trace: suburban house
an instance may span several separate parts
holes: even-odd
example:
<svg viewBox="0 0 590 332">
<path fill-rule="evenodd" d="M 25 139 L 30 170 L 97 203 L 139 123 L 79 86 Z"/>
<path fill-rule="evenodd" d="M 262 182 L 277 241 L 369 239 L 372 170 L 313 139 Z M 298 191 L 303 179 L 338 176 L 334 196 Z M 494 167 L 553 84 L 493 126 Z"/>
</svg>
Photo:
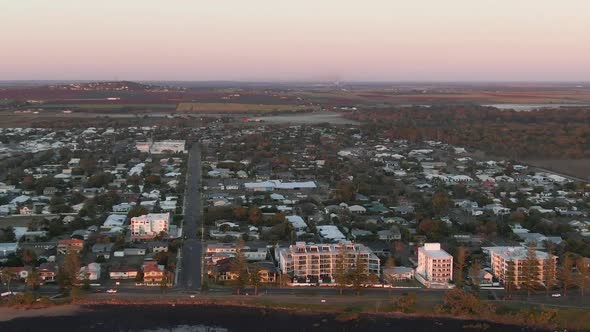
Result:
<svg viewBox="0 0 590 332">
<path fill-rule="evenodd" d="M 278 268 L 271 262 L 258 262 L 256 263 L 250 264 L 247 268 L 250 274 L 251 272 L 258 271 L 260 282 L 265 283 L 274 283 L 277 279 L 279 272 Z"/>
<path fill-rule="evenodd" d="M 97 243 L 93 245 L 91 250 L 94 255 L 99 256 L 103 256 L 107 259 L 111 257 L 110 256 L 113 250 L 114 244 L 112 243 Z"/>
<path fill-rule="evenodd" d="M 2 258 L 8 256 L 9 254 L 16 253 L 18 249 L 18 243 L 14 242 L 16 243 L 0 243 L 0 258 Z"/>
<path fill-rule="evenodd" d="M 73 252 L 79 253 L 83 250 L 84 246 L 84 241 L 79 239 L 73 238 L 72 239 L 68 239 L 60 240 L 57 245 L 57 253 L 65 255 L 66 254 L 70 251 L 75 251 Z"/>
<path fill-rule="evenodd" d="M 157 284 L 161 283 L 164 278 L 165 273 L 164 268 L 159 266 L 156 261 L 149 261 L 144 263 L 142 267 L 143 273 L 143 279 L 144 283 L 149 284 Z"/>
<path fill-rule="evenodd" d="M 81 267 L 79 272 L 78 279 L 81 280 L 86 280 L 95 281 L 100 279 L 101 273 L 101 265 L 98 263 L 91 263 L 86 266 Z"/>
<path fill-rule="evenodd" d="M 269 181 L 244 183 L 245 189 L 255 191 L 262 191 L 285 190 L 293 190 L 310 189 L 314 189 L 317 187 L 315 181 L 299 182 L 283 182 L 279 180 L 267 180 Z"/>
<path fill-rule="evenodd" d="M 109 278 L 115 280 L 121 280 L 136 279 L 138 272 L 137 268 L 127 267 L 112 267 L 109 272 Z"/>
<path fill-rule="evenodd" d="M 397 281 L 410 280 L 414 279 L 414 273 L 415 273 L 413 268 L 405 267 L 401 266 L 403 267 L 384 268 L 383 271 L 383 278 L 386 280 L 390 282 Z"/>
<path fill-rule="evenodd" d="M 57 269 L 57 265 L 54 263 L 44 263 L 39 266 L 38 270 L 39 277 L 43 284 L 44 283 L 51 283 L 56 281 Z"/>
<path fill-rule="evenodd" d="M 30 275 L 32 271 L 32 267 L 26 267 L 22 266 L 24 267 L 5 267 L 1 269 L 0 270 L 9 272 L 13 277 L 14 279 L 24 281 Z"/>
<path fill-rule="evenodd" d="M 152 241 L 147 243 L 147 247 L 150 252 L 155 253 L 164 252 L 168 252 L 168 243 L 160 241 Z"/>
<path fill-rule="evenodd" d="M 358 205 L 351 205 L 353 206 L 349 206 L 348 209 L 351 213 L 358 214 L 363 214 L 367 212 L 367 210 L 365 207 Z"/>
</svg>

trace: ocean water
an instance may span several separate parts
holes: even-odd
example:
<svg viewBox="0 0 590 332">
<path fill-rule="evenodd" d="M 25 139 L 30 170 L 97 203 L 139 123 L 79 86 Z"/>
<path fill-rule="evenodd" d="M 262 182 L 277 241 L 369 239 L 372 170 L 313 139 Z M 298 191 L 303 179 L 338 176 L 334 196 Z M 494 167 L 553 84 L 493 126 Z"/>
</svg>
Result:
<svg viewBox="0 0 590 332">
<path fill-rule="evenodd" d="M 20 318 L 0 323 L 0 332 L 19 331 L 41 331 L 45 332 L 54 331 L 66 332 L 73 331 L 129 331 L 162 332 L 168 331 L 181 332 L 262 332 L 268 331 L 291 332 L 331 331 L 338 332 L 368 331 L 373 332 L 410 331 L 414 332 L 427 331 L 445 332 L 466 331 L 480 331 L 484 327 L 485 331 L 514 332 L 528 331 L 527 328 L 508 325 L 457 320 L 425 318 L 402 318 L 396 317 L 364 315 L 354 321 L 338 321 L 335 314 L 321 314 L 299 313 L 251 308 L 207 305 L 102 305 L 98 306 L 86 306 L 83 311 L 71 316 Z"/>
</svg>

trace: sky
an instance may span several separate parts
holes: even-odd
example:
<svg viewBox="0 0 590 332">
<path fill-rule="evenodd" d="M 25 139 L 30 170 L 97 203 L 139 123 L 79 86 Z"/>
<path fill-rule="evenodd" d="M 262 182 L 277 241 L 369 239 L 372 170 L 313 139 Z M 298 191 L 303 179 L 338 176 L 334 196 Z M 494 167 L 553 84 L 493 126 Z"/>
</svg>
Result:
<svg viewBox="0 0 590 332">
<path fill-rule="evenodd" d="M 298 80 L 341 81 L 590 81 L 590 0 L 257 0 L 0 0 L 0 80 L 190 80 L 287 81 Z"/>
</svg>

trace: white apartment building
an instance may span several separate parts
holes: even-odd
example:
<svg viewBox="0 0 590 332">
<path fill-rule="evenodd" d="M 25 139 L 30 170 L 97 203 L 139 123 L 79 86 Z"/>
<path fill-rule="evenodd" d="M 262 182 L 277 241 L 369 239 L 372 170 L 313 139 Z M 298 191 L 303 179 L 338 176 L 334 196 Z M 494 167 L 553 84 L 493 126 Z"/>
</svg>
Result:
<svg viewBox="0 0 590 332">
<path fill-rule="evenodd" d="M 287 248 L 279 248 L 279 266 L 282 272 L 295 277 L 316 277 L 320 280 L 327 278 L 333 278 L 338 257 L 343 251 L 345 254 L 345 266 L 349 269 L 353 269 L 357 261 L 357 257 L 360 257 L 366 267 L 366 274 L 374 273 L 379 275 L 380 271 L 380 260 L 370 249 L 361 244 L 355 244 L 350 242 L 335 244 L 307 244 L 304 242 L 298 242 L 294 245 L 291 245 Z"/>
<path fill-rule="evenodd" d="M 490 263 L 494 276 L 499 279 L 501 283 L 505 285 L 508 280 L 512 280 L 519 288 L 525 281 L 524 269 L 527 258 L 527 248 L 518 246 L 513 247 L 505 246 L 497 246 L 495 247 L 486 247 L 482 248 L 484 252 L 488 253 L 490 257 Z M 537 259 L 537 277 L 540 284 L 545 280 L 547 264 L 553 264 L 553 272 L 557 271 L 557 256 L 551 255 L 545 252 L 535 250 L 535 254 Z"/>
<path fill-rule="evenodd" d="M 165 140 L 163 141 L 159 141 L 151 142 L 153 141 L 141 142 L 136 142 L 136 149 L 142 152 L 148 152 L 152 154 L 161 154 L 165 152 L 170 151 L 176 153 L 180 152 L 185 153 L 186 151 L 185 144 L 185 140 Z"/>
<path fill-rule="evenodd" d="M 448 287 L 449 282 L 453 279 L 453 257 L 445 251 L 441 249 L 440 243 L 425 243 L 424 246 L 418 249 L 418 265 L 416 269 L 416 278 L 427 287 Z"/>
<path fill-rule="evenodd" d="M 206 248 L 206 256 L 211 257 L 221 254 L 227 257 L 232 257 L 236 256 L 238 252 L 238 248 L 235 244 L 231 243 L 216 243 L 214 244 L 208 244 Z M 266 260 L 268 254 L 268 250 L 266 247 L 256 248 L 251 248 L 245 245 L 241 250 L 246 260 L 251 261 L 262 261 Z"/>
<path fill-rule="evenodd" d="M 159 214 L 149 214 L 137 217 L 131 218 L 131 239 L 136 240 L 153 239 L 162 232 L 167 233 L 169 232 L 169 225 L 170 213 L 161 213 Z"/>
</svg>

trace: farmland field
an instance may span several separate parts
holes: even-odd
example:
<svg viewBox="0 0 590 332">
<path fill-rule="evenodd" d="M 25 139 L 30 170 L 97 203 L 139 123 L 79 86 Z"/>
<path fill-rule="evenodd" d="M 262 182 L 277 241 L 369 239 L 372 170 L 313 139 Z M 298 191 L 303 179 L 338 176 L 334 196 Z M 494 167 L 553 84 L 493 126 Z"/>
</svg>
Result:
<svg viewBox="0 0 590 332">
<path fill-rule="evenodd" d="M 297 105 L 248 104 L 235 103 L 180 103 L 176 110 L 179 112 L 197 112 L 206 113 L 211 112 L 213 113 L 226 112 L 230 113 L 235 112 L 257 112 L 261 113 L 276 112 L 295 112 L 309 110 L 315 110 L 320 109 L 316 106 Z"/>
<path fill-rule="evenodd" d="M 530 159 L 524 161 L 527 163 L 534 166 L 551 170 L 573 176 L 581 178 L 581 179 L 590 180 L 590 159 Z"/>
<path fill-rule="evenodd" d="M 174 104 L 132 104 L 110 103 L 101 103 L 97 104 L 44 104 L 39 107 L 47 110 L 58 109 L 60 110 L 65 109 L 76 109 L 89 111 L 96 110 L 106 111 L 128 109 L 139 110 L 143 109 L 148 110 L 154 109 L 165 110 L 174 110 L 175 106 Z"/>
</svg>

